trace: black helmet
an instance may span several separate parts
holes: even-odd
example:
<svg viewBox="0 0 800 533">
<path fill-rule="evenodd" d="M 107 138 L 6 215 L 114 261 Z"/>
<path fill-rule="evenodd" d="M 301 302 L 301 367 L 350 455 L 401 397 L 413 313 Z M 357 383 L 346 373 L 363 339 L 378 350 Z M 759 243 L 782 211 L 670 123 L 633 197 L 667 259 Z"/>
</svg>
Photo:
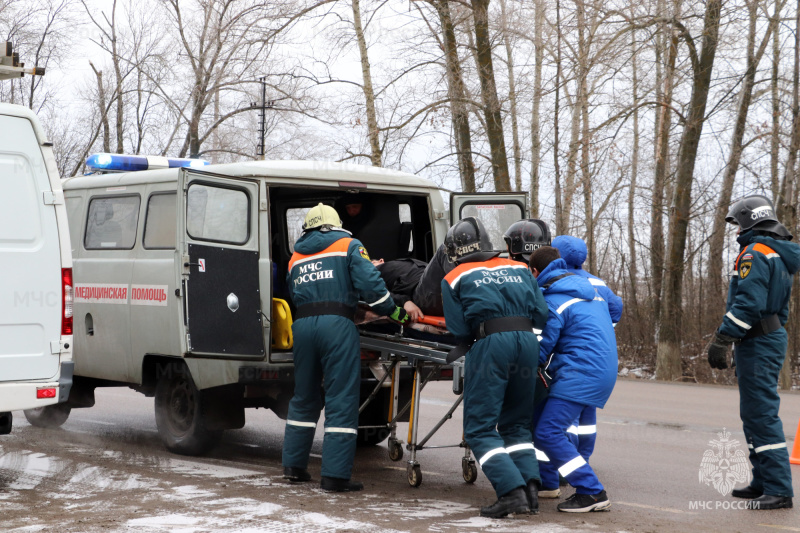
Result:
<svg viewBox="0 0 800 533">
<path fill-rule="evenodd" d="M 484 261 L 500 254 L 494 250 L 488 234 L 479 219 L 470 216 L 458 221 L 449 229 L 444 242 L 445 249 L 449 260 L 454 263 Z"/>
<path fill-rule="evenodd" d="M 773 204 L 767 197 L 760 195 L 755 195 L 744 197 L 733 204 L 725 220 L 729 223 L 738 225 L 743 232 L 752 229 L 773 233 L 781 237 L 790 239 L 793 237 L 789 232 L 779 221 L 776 216 Z"/>
<path fill-rule="evenodd" d="M 513 224 L 508 228 L 503 237 L 507 245 L 508 251 L 512 259 L 519 261 L 523 261 L 528 262 L 532 252 L 543 246 L 549 246 L 551 243 L 551 235 L 548 226 L 542 220 L 536 219 L 523 219 Z"/>
</svg>

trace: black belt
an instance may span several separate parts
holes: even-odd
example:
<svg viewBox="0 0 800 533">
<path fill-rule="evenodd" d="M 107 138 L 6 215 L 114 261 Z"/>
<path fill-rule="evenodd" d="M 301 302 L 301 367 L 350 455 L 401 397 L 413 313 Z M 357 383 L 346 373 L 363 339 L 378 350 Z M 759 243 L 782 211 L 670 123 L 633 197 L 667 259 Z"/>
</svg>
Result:
<svg viewBox="0 0 800 533">
<path fill-rule="evenodd" d="M 781 328 L 782 325 L 777 314 L 773 314 L 760 320 L 759 322 L 755 323 L 743 338 L 742 340 L 749 339 L 768 334 Z"/>
<path fill-rule="evenodd" d="M 298 320 L 302 318 L 325 315 L 332 315 L 341 316 L 352 321 L 355 315 L 355 308 L 346 305 L 340 302 L 328 301 L 323 302 L 317 302 L 298 306 L 294 315 L 294 319 Z"/>
<path fill-rule="evenodd" d="M 492 334 L 505 332 L 520 331 L 532 332 L 533 328 L 533 323 L 529 318 L 525 317 L 516 316 L 514 317 L 504 317 L 492 319 L 482 322 L 478 328 L 473 333 L 475 339 L 480 340 Z"/>
</svg>

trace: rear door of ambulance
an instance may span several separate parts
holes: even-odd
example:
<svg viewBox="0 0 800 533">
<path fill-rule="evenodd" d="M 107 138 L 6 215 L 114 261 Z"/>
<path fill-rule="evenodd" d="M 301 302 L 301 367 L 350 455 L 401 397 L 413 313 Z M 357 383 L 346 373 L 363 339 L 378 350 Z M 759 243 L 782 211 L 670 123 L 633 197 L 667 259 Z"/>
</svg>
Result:
<svg viewBox="0 0 800 533">
<path fill-rule="evenodd" d="M 480 219 L 489 234 L 494 250 L 499 251 L 507 251 L 503 236 L 508 227 L 515 222 L 528 217 L 528 193 L 450 193 L 450 221 L 451 225 L 457 221 L 466 217 L 472 216 Z"/>
<path fill-rule="evenodd" d="M 66 275 L 71 276 L 71 269 L 62 269 L 62 257 L 55 203 L 64 201 L 61 191 L 53 191 L 43 153 L 44 149 L 50 150 L 49 145 L 42 147 L 34 129 L 35 117 L 15 106 L 0 104 L 0 411 L 40 407 L 58 402 L 56 391 L 60 375 L 60 353 L 63 346 L 62 337 Z M 37 389 L 44 389 L 44 384 L 51 388 L 49 398 L 37 398 Z M 71 339 L 71 322 L 65 337 Z"/>
<path fill-rule="evenodd" d="M 183 311 L 187 351 L 194 356 L 242 359 L 262 359 L 266 357 L 265 338 L 269 338 L 268 319 L 271 308 L 262 309 L 262 294 L 260 278 L 264 277 L 269 288 L 269 253 L 261 259 L 259 223 L 260 206 L 267 203 L 259 201 L 259 181 L 182 169 L 179 180 L 178 209 L 179 216 L 178 225 L 179 245 L 182 256 L 179 285 L 185 297 Z M 265 290 L 264 298 L 269 302 L 269 290 Z"/>
</svg>

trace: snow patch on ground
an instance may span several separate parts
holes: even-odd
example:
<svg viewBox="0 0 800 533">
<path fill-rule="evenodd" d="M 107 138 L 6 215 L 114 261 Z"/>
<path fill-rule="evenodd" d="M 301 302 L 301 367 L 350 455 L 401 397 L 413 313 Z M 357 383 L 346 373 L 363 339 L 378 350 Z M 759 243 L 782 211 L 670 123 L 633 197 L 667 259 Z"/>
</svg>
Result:
<svg viewBox="0 0 800 533">
<path fill-rule="evenodd" d="M 177 474 L 190 475 L 207 476 L 220 479 L 228 479 L 247 476 L 264 475 L 263 471 L 246 469 L 196 462 L 169 458 L 164 467 Z"/>
<path fill-rule="evenodd" d="M 495 533 L 568 533 L 576 533 L 593 531 L 595 528 L 587 529 L 576 529 L 553 523 L 544 523 L 536 516 L 522 517 L 512 519 L 493 519 L 481 517 L 472 517 L 467 519 L 444 523 L 441 527 L 451 527 L 456 528 L 458 532 L 465 531 L 489 531 Z M 432 527 L 430 531 L 435 531 Z"/>
</svg>

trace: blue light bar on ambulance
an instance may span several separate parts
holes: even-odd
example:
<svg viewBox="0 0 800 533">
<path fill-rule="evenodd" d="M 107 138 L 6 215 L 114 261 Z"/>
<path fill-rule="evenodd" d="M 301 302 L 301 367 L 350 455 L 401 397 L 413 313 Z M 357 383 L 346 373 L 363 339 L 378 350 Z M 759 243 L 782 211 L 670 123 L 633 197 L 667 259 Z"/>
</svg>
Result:
<svg viewBox="0 0 800 533">
<path fill-rule="evenodd" d="M 183 167 L 199 169 L 211 164 L 209 161 L 199 159 L 181 158 L 170 158 L 159 156 L 147 156 L 101 153 L 97 153 L 88 157 L 85 163 L 88 168 L 95 172 L 124 172 Z"/>
</svg>

